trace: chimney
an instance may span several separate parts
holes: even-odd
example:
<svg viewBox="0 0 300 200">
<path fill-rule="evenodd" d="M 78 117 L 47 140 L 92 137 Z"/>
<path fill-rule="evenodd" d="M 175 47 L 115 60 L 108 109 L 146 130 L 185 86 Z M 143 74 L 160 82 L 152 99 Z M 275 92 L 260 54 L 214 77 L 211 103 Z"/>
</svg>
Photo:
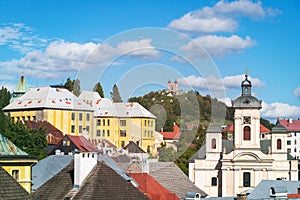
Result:
<svg viewBox="0 0 300 200">
<path fill-rule="evenodd" d="M 81 186 L 85 179 L 90 173 L 96 165 L 97 163 L 97 153 L 93 152 L 81 152 L 77 150 L 75 150 L 74 157 L 74 188 L 77 189 Z"/>
<path fill-rule="evenodd" d="M 288 122 L 291 124 L 292 124 L 293 120 L 292 118 L 289 118 Z"/>
</svg>

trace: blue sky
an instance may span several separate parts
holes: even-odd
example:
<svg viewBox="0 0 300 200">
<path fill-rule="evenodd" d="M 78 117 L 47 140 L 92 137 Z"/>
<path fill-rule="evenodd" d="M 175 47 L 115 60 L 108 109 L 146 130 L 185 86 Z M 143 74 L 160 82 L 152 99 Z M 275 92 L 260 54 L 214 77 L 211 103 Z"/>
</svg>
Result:
<svg viewBox="0 0 300 200">
<path fill-rule="evenodd" d="M 240 95 L 240 84 L 243 79 L 245 68 L 249 68 L 249 75 L 253 85 L 253 92 L 256 97 L 263 100 L 262 116 L 269 119 L 280 117 L 300 118 L 300 83 L 299 74 L 300 19 L 299 9 L 300 4 L 299 0 L 279 1 L 252 1 L 248 0 L 232 1 L 181 0 L 147 1 L 134 0 L 128 1 L 80 1 L 76 0 L 62 1 L 36 1 L 30 0 L 24 1 L 0 0 L 0 84 L 12 90 L 23 72 L 28 83 L 32 87 L 63 83 L 69 77 L 74 78 L 78 77 L 82 83 L 82 89 L 92 89 L 94 83 L 100 81 L 105 91 L 105 96 L 108 97 L 114 83 L 117 83 L 124 100 L 131 96 L 141 95 L 151 91 L 165 88 L 168 80 L 179 80 L 181 90 L 196 89 L 202 94 L 210 94 L 228 102 Z"/>
</svg>

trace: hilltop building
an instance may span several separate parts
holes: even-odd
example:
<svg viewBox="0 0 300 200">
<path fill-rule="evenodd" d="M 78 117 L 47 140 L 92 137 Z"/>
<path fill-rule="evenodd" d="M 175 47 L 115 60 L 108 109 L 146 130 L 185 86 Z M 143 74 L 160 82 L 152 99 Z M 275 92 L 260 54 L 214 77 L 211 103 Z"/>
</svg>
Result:
<svg viewBox="0 0 300 200">
<path fill-rule="evenodd" d="M 27 153 L 23 151 L 1 134 L 0 135 L 0 169 L 2 168 L 15 179 L 16 183 L 17 181 L 29 194 L 31 191 L 31 187 L 32 183 L 31 178 L 31 166 L 37 162 L 37 158 L 33 156 L 28 155 Z M 1 177 L 0 182 L 2 182 L 3 181 Z"/>
<path fill-rule="evenodd" d="M 251 94 L 252 85 L 246 73 L 245 78 L 241 85 L 242 91 L 242 95 L 232 102 L 234 113 L 234 127 L 233 140 L 222 140 L 222 129 L 218 126 L 209 126 L 206 135 L 205 143 L 195 155 L 190 159 L 189 168 L 189 177 L 194 183 L 211 197 L 220 197 L 237 196 L 237 194 L 245 193 L 254 188 L 263 180 L 274 180 L 279 179 L 294 180 L 298 180 L 298 160 L 294 160 L 287 150 L 287 130 L 279 124 L 272 129 L 270 139 L 261 139 L 260 112 L 261 107 L 261 102 Z"/>
<path fill-rule="evenodd" d="M 18 83 L 16 87 L 13 91 L 12 96 L 10 102 L 11 102 L 17 99 L 23 95 L 30 90 L 29 89 L 29 88 L 27 84 L 23 74 L 22 74 Z"/>
</svg>

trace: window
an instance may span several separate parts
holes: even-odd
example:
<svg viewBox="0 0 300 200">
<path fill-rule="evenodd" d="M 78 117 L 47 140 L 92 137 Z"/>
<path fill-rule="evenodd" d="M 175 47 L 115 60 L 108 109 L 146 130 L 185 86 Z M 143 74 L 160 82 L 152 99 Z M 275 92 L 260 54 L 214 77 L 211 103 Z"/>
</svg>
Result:
<svg viewBox="0 0 300 200">
<path fill-rule="evenodd" d="M 144 120 L 144 126 L 148 125 L 147 124 L 147 120 Z"/>
<path fill-rule="evenodd" d="M 150 131 L 148 129 L 148 137 L 150 137 Z"/>
<path fill-rule="evenodd" d="M 262 134 L 261 137 L 263 140 L 265 138 L 265 134 Z"/>
<path fill-rule="evenodd" d="M 212 149 L 216 149 L 216 139 L 214 137 L 211 142 L 211 147 Z"/>
<path fill-rule="evenodd" d="M 82 121 L 83 116 L 82 113 L 79 113 L 79 121 Z"/>
<path fill-rule="evenodd" d="M 146 137 L 147 133 L 146 129 L 144 132 L 144 137 Z"/>
<path fill-rule="evenodd" d="M 75 113 L 72 113 L 71 116 L 71 120 L 75 120 Z"/>
<path fill-rule="evenodd" d="M 89 121 L 90 121 L 90 114 L 88 112 L 86 115 L 86 120 Z"/>
<path fill-rule="evenodd" d="M 19 170 L 12 170 L 12 177 L 17 181 L 19 181 Z"/>
<path fill-rule="evenodd" d="M 126 137 L 126 130 L 120 130 L 120 136 L 122 137 Z"/>
<path fill-rule="evenodd" d="M 150 145 L 148 145 L 147 148 L 147 153 L 150 153 Z"/>
<path fill-rule="evenodd" d="M 36 121 L 36 116 L 33 116 L 33 121 Z"/>
<path fill-rule="evenodd" d="M 148 127 L 150 127 L 150 120 L 148 120 Z"/>
<path fill-rule="evenodd" d="M 281 150 L 282 148 L 282 143 L 281 139 L 277 139 L 277 150 Z"/>
<path fill-rule="evenodd" d="M 125 147 L 125 141 L 121 141 L 121 146 L 122 148 Z"/>
<path fill-rule="evenodd" d="M 126 120 L 120 120 L 120 126 L 126 126 Z"/>
<path fill-rule="evenodd" d="M 101 126 L 101 120 L 99 118 L 96 123 L 97 126 Z"/>
<path fill-rule="evenodd" d="M 104 138 L 105 134 L 105 130 L 102 130 L 102 135 Z"/>
<path fill-rule="evenodd" d="M 249 126 L 245 126 L 244 128 L 243 137 L 244 135 L 244 140 L 251 140 L 251 130 Z"/>
<path fill-rule="evenodd" d="M 212 177 L 211 182 L 211 186 L 217 186 L 217 177 Z"/>
<path fill-rule="evenodd" d="M 96 132 L 97 136 L 102 136 L 100 134 L 100 130 L 97 130 L 97 134 Z"/>
<path fill-rule="evenodd" d="M 90 126 L 86 126 L 86 131 L 89 132 L 90 128 Z"/>
<path fill-rule="evenodd" d="M 82 126 L 79 126 L 79 133 L 82 133 Z"/>
<path fill-rule="evenodd" d="M 105 119 L 102 120 L 102 125 L 105 126 Z"/>
<path fill-rule="evenodd" d="M 287 153 L 291 153 L 291 149 L 289 147 L 287 150 Z"/>
<path fill-rule="evenodd" d="M 243 187 L 250 187 L 250 180 L 251 182 L 250 177 L 250 172 L 244 172 L 243 175 Z"/>
<path fill-rule="evenodd" d="M 107 122 L 107 126 L 110 126 L 110 119 L 108 119 Z"/>
<path fill-rule="evenodd" d="M 297 144 L 297 140 L 295 140 L 294 142 L 295 146 Z"/>
<path fill-rule="evenodd" d="M 107 137 L 111 136 L 110 135 L 110 130 L 107 130 Z"/>
<path fill-rule="evenodd" d="M 151 121 L 151 127 L 153 127 L 153 121 Z"/>
<path fill-rule="evenodd" d="M 294 148 L 294 152 L 297 152 L 297 150 L 298 149 Z"/>
<path fill-rule="evenodd" d="M 65 139 L 63 142 L 63 146 L 67 146 L 67 141 Z"/>
<path fill-rule="evenodd" d="M 287 145 L 291 145 L 291 141 L 289 139 L 287 142 Z"/>
<path fill-rule="evenodd" d="M 153 137 L 153 131 L 151 131 L 151 137 Z"/>
<path fill-rule="evenodd" d="M 71 125 L 71 133 L 75 133 L 75 125 Z"/>
</svg>

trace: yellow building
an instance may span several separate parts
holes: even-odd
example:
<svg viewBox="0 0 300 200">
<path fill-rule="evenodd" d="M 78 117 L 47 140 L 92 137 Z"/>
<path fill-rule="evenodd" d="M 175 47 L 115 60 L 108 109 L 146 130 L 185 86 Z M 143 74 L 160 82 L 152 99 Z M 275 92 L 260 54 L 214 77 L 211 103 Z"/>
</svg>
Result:
<svg viewBox="0 0 300 200">
<path fill-rule="evenodd" d="M 32 179 L 31 174 L 31 166 L 35 163 L 37 162 L 37 158 L 29 155 L 17 147 L 7 139 L 7 138 L 0 134 L 0 165 L 29 193 L 31 192 Z"/>
<path fill-rule="evenodd" d="M 93 116 L 93 108 L 81 100 L 66 89 L 47 86 L 48 87 L 33 88 L 17 99 L 4 108 L 3 111 L 7 114 L 15 121 L 24 121 L 28 120 L 47 121 L 64 133 L 72 135 L 92 134 Z"/>
<path fill-rule="evenodd" d="M 131 141 L 135 142 L 139 146 L 145 151 L 149 153 L 152 153 L 154 149 L 155 137 L 154 138 L 155 126 L 155 116 L 138 103 L 134 102 L 130 103 L 113 103 L 110 99 L 106 98 L 101 98 L 97 93 L 93 92 L 83 91 L 79 97 L 81 99 L 92 106 L 94 109 L 94 133 L 91 137 L 91 139 L 107 139 L 114 144 L 119 147 L 123 147 L 127 145 Z"/>
</svg>

